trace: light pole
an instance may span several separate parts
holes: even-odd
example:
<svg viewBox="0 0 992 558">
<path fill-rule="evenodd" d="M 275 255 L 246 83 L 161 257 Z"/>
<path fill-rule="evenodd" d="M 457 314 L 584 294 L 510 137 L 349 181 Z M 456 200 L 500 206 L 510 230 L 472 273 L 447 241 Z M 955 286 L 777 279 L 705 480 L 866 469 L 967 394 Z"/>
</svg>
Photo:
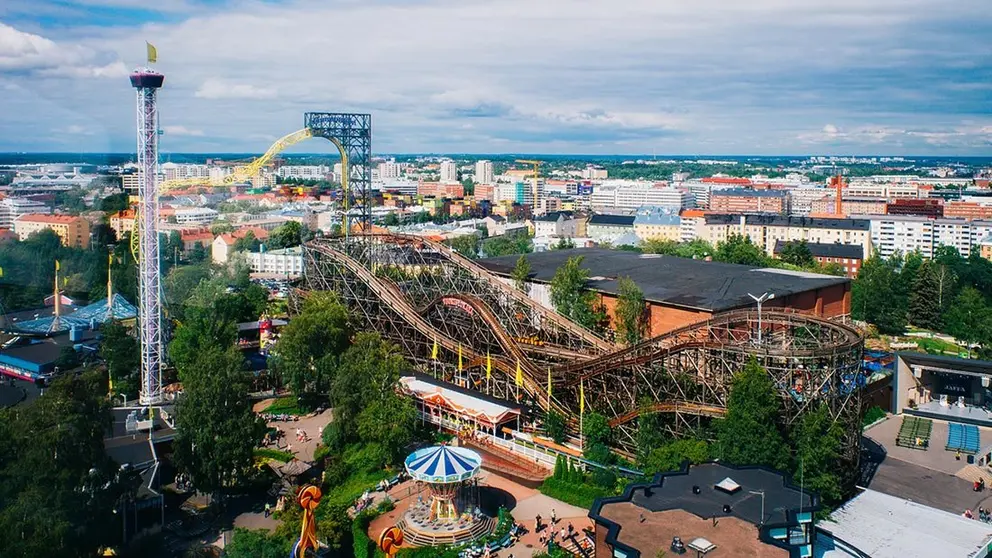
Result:
<svg viewBox="0 0 992 558">
<path fill-rule="evenodd" d="M 752 298 L 757 303 L 758 323 L 758 328 L 757 343 L 760 347 L 762 340 L 762 304 L 767 301 L 775 298 L 775 294 L 773 293 L 766 292 L 758 297 L 748 292 L 748 296 Z"/>
<path fill-rule="evenodd" d="M 749 491 L 750 494 L 755 495 L 761 495 L 761 517 L 760 526 L 764 526 L 765 516 L 765 491 Z"/>
</svg>

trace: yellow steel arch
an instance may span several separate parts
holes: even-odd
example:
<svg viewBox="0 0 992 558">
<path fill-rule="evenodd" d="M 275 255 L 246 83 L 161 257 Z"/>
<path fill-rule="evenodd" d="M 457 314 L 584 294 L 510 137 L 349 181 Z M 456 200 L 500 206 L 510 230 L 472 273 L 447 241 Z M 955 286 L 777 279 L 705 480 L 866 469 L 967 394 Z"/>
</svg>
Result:
<svg viewBox="0 0 992 558">
<path fill-rule="evenodd" d="M 159 183 L 158 190 L 162 193 L 181 188 L 199 186 L 225 186 L 249 181 L 253 178 L 278 155 L 287 148 L 313 137 L 312 131 L 307 127 L 289 134 L 279 139 L 271 145 L 263 155 L 253 160 L 248 164 L 235 167 L 233 172 L 217 180 L 205 180 L 201 178 L 169 180 Z M 348 212 L 350 203 L 349 186 L 348 156 L 342 144 L 335 138 L 327 138 L 333 143 L 340 153 L 342 165 L 342 190 L 344 202 L 344 211 Z M 137 262 L 140 258 L 140 218 L 136 207 L 130 242 L 131 254 Z"/>
</svg>

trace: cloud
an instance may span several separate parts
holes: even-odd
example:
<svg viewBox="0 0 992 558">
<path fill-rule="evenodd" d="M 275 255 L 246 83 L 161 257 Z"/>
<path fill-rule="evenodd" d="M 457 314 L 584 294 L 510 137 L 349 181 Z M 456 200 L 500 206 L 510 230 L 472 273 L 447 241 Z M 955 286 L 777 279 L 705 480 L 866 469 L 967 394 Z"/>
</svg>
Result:
<svg viewBox="0 0 992 558">
<path fill-rule="evenodd" d="M 275 88 L 258 87 L 249 84 L 229 82 L 219 79 L 210 78 L 196 91 L 195 96 L 199 98 L 215 100 L 219 99 L 238 100 L 256 100 L 273 99 L 277 96 Z"/>
<path fill-rule="evenodd" d="M 424 0 L 357 2 L 350 0 L 282 0 L 278 2 L 205 2 L 198 0 L 166 0 L 168 13 L 145 14 L 140 0 L 76 0 L 101 12 L 112 6 L 126 9 L 128 22 L 143 16 L 145 24 L 85 23 L 69 17 L 53 23 L 57 0 L 34 0 L 40 15 L 17 12 L 18 42 L 0 41 L 0 74 L 42 76 L 44 83 L 27 83 L 16 101 L 17 111 L 0 111 L 0 128 L 15 131 L 0 139 L 0 149 L 17 149 L 18 137 L 30 133 L 29 114 L 43 130 L 56 127 L 37 99 L 106 124 L 109 143 L 133 151 L 133 94 L 122 80 L 82 78 L 119 76 L 127 68 L 118 59 L 141 64 L 145 38 L 157 44 L 167 84 L 160 94 L 163 124 L 192 123 L 205 135 L 175 137 L 176 150 L 216 149 L 249 151 L 265 149 L 264 137 L 277 137 L 300 126 L 303 112 L 312 110 L 372 112 L 375 151 L 519 151 L 682 153 L 795 153 L 795 149 L 909 151 L 988 153 L 987 115 L 992 59 L 983 34 L 992 21 L 986 0 L 956 0 L 953 11 L 941 0 L 753 0 L 749 2 L 653 0 L 545 0 L 536 4 L 528 0 Z M 334 21 L 334 34 L 306 33 L 319 21 Z"/>
<path fill-rule="evenodd" d="M 205 135 L 203 131 L 198 129 L 190 129 L 181 125 L 167 125 L 162 127 L 163 132 L 167 135 L 171 136 L 188 137 L 202 137 Z"/>
<path fill-rule="evenodd" d="M 106 58 L 85 47 L 71 44 L 58 44 L 47 38 L 36 34 L 20 31 L 11 26 L 0 23 L 0 72 L 23 72 L 67 78 L 89 78 L 122 77 L 128 72 L 120 60 L 100 64 L 97 59 Z"/>
</svg>

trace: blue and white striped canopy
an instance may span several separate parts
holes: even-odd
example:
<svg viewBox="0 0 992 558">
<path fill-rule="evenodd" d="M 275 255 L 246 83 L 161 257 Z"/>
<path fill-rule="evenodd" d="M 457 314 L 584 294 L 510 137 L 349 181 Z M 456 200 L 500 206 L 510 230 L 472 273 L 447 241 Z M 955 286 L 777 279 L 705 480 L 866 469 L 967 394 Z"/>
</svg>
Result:
<svg viewBox="0 0 992 558">
<path fill-rule="evenodd" d="M 406 470 L 414 480 L 437 483 L 451 483 L 463 481 L 472 478 L 478 471 L 481 465 L 481 456 L 474 451 L 465 448 L 445 446 L 435 446 L 418 450 L 407 457 L 405 461 Z"/>
</svg>

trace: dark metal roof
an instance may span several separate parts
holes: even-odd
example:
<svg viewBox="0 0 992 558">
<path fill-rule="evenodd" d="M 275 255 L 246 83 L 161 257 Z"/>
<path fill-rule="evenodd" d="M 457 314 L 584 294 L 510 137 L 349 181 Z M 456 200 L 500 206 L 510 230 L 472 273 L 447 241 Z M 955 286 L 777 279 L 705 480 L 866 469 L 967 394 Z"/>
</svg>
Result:
<svg viewBox="0 0 992 558">
<path fill-rule="evenodd" d="M 774 293 L 778 298 L 813 290 L 851 283 L 848 278 L 776 269 L 763 268 L 658 255 L 597 248 L 578 248 L 570 250 L 559 250 L 528 254 L 527 259 L 531 266 L 534 281 L 549 283 L 556 270 L 566 262 L 569 257 L 584 256 L 583 265 L 590 273 L 589 288 L 612 295 L 618 294 L 618 277 L 629 277 L 642 289 L 646 300 L 664 304 L 714 312 L 752 306 L 754 302 L 747 294 Z M 480 260 L 480 264 L 496 274 L 510 276 L 519 256 L 513 255 Z"/>
<path fill-rule="evenodd" d="M 588 225 L 622 226 L 626 226 L 633 227 L 635 216 L 629 215 L 618 215 L 594 214 L 588 222 Z"/>
<path fill-rule="evenodd" d="M 541 216 L 535 218 L 534 221 L 549 222 L 557 222 L 559 218 L 563 218 L 567 220 L 572 218 L 573 216 L 571 212 L 563 211 L 554 211 Z"/>
<path fill-rule="evenodd" d="M 864 250 L 862 245 L 849 245 L 837 243 L 805 243 L 814 257 L 864 259 Z M 779 239 L 776 243 L 774 251 L 777 254 L 781 251 L 787 242 Z"/>
<path fill-rule="evenodd" d="M 933 355 L 924 353 L 908 352 L 897 352 L 897 358 L 909 364 L 918 366 L 956 370 L 966 373 L 986 375 L 992 376 L 992 361 L 967 359 L 943 355 Z"/>
<path fill-rule="evenodd" d="M 589 513 L 590 518 L 607 528 L 607 542 L 615 547 L 630 548 L 622 544 L 618 545 L 617 537 L 623 526 L 602 516 L 603 508 L 612 504 L 629 502 L 649 512 L 681 510 L 705 519 L 732 516 L 760 527 L 762 531 L 759 536 L 763 541 L 773 543 L 767 536 L 767 529 L 797 524 L 797 512 L 810 513 L 821 509 L 818 494 L 796 487 L 785 474 L 765 467 L 738 467 L 712 462 L 691 466 L 686 464 L 681 471 L 657 474 L 652 482 L 628 485 L 621 496 L 597 499 Z M 714 487 L 728 477 L 740 487 L 737 491 L 730 494 Z M 724 513 L 724 505 L 730 505 L 730 513 Z M 694 494 L 693 487 L 699 487 L 699 494 Z M 637 529 L 636 525 L 626 527 Z"/>
<path fill-rule="evenodd" d="M 707 225 L 713 224 L 717 225 L 722 224 L 735 225 L 740 223 L 741 216 L 745 218 L 745 224 L 752 225 L 800 227 L 825 229 L 870 231 L 870 219 L 847 219 L 817 218 L 798 216 L 784 216 L 768 214 L 721 214 L 709 213 L 704 216 Z"/>
</svg>

